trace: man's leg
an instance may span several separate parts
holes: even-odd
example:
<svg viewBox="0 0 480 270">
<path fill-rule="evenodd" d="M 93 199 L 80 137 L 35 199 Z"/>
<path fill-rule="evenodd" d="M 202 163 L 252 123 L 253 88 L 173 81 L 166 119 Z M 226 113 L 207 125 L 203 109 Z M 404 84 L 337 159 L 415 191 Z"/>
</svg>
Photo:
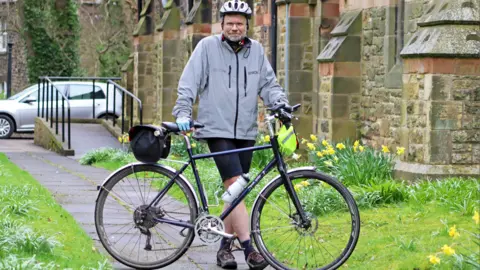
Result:
<svg viewBox="0 0 480 270">
<path fill-rule="evenodd" d="M 243 242 L 250 239 L 249 226 L 249 217 L 244 201 L 243 201 L 234 208 L 234 209 L 224 221 L 226 228 L 232 228 L 237 235 L 240 241 Z M 224 185 L 225 189 L 229 189 L 227 188 L 236 181 L 239 176 L 235 176 L 224 181 Z M 225 203 L 224 210 L 230 205 Z M 226 231 L 230 234 L 231 232 Z"/>
</svg>

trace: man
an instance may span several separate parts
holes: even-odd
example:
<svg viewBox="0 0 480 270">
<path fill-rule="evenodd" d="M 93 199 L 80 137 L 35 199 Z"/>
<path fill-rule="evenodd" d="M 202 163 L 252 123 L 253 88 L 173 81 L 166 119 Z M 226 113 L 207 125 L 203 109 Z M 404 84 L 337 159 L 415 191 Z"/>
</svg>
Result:
<svg viewBox="0 0 480 270">
<path fill-rule="evenodd" d="M 225 3 L 220 10 L 222 30 L 222 34 L 210 36 L 202 39 L 195 48 L 184 70 L 179 82 L 178 91 L 178 98 L 173 109 L 173 114 L 176 118 L 176 123 L 182 131 L 190 130 L 192 107 L 198 95 L 199 99 L 198 114 L 197 120 L 206 127 L 195 131 L 195 138 L 206 140 L 211 152 L 223 151 L 253 146 L 257 135 L 257 116 L 258 112 L 257 99 L 259 95 L 267 107 L 277 103 L 288 103 L 284 91 L 279 85 L 261 44 L 247 37 L 248 21 L 252 12 L 248 4 L 240 0 L 230 0 Z M 249 217 L 243 200 L 224 221 L 226 232 L 231 234 L 236 233 L 243 247 L 246 261 L 251 269 L 262 269 L 266 267 L 267 263 L 260 253 L 253 248 L 249 231 Z M 220 156 L 214 158 L 226 189 L 241 177 L 249 171 L 252 157 L 252 151 Z M 221 242 L 217 257 L 217 264 L 223 268 L 230 269 L 235 269 L 237 264 L 231 250 L 231 242 L 224 238 Z M 223 209 L 229 206 L 226 202 Z"/>
</svg>

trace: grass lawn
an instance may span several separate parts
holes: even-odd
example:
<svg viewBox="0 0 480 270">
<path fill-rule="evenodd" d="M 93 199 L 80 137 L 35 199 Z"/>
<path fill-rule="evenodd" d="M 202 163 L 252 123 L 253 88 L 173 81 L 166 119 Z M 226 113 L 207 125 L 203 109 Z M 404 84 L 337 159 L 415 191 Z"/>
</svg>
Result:
<svg viewBox="0 0 480 270">
<path fill-rule="evenodd" d="M 412 187 L 406 191 L 413 195 L 406 201 L 394 204 L 382 204 L 360 209 L 361 219 L 361 232 L 360 239 L 352 256 L 342 268 L 355 269 L 478 269 L 468 265 L 463 261 L 465 257 L 457 256 L 458 254 L 469 255 L 480 252 L 479 247 L 475 242 L 471 233 L 479 233 L 479 228 L 472 218 L 474 209 L 478 211 L 480 207 L 480 179 L 450 179 L 439 184 L 432 182 L 426 182 L 416 188 Z M 212 160 L 197 161 L 200 176 L 207 190 L 217 187 L 220 181 L 220 177 Z M 92 164 L 99 167 L 114 170 L 123 165 L 121 161 L 106 161 Z M 441 249 L 446 244 L 454 249 L 457 255 L 449 256 L 443 254 Z M 277 174 L 273 171 L 265 177 L 256 189 L 261 189 L 263 185 Z M 191 168 L 187 168 L 184 174 L 191 182 L 194 187 L 196 186 Z M 434 265 L 429 262 L 428 255 L 436 255 L 440 260 L 440 264 Z M 454 239 L 449 235 L 449 230 L 455 225 L 460 235 Z M 254 191 L 247 198 L 247 207 L 250 207 L 258 191 Z M 222 207 L 210 207 L 211 214 L 219 215 Z M 167 162 L 170 167 L 179 168 L 182 164 Z M 210 195 L 214 192 L 210 191 L 209 203 L 215 203 L 214 198 Z M 251 176 L 258 174 L 258 169 L 252 168 Z"/>
<path fill-rule="evenodd" d="M 0 269 L 33 269 L 36 263 L 43 263 L 43 269 L 63 269 L 67 268 L 76 269 L 109 268 L 109 264 L 104 256 L 95 249 L 93 241 L 65 209 L 56 203 L 49 191 L 42 186 L 29 174 L 10 162 L 4 154 L 0 153 L 0 213 Z M 34 260 L 31 260 L 31 264 L 20 266 L 24 259 L 31 259 L 34 255 Z"/>
</svg>

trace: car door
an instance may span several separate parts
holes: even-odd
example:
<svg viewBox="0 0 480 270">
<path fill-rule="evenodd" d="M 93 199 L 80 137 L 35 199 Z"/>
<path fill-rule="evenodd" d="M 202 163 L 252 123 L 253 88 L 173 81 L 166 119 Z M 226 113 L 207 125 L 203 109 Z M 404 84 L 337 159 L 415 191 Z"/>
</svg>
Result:
<svg viewBox="0 0 480 270">
<path fill-rule="evenodd" d="M 93 118 L 93 85 L 87 84 L 69 84 L 68 91 L 68 97 L 70 102 L 71 110 L 71 118 L 81 118 L 85 119 Z M 104 96 L 103 92 L 99 86 L 95 86 L 95 106 L 98 107 L 99 105 L 100 98 Z"/>
<path fill-rule="evenodd" d="M 53 105 L 52 103 L 52 97 L 50 96 L 51 92 L 49 92 L 48 100 L 48 107 L 45 99 L 43 95 L 43 88 L 40 88 L 40 105 L 38 98 L 38 89 L 36 89 L 26 96 L 19 100 L 18 109 L 17 111 L 20 119 L 18 129 L 23 130 L 34 130 L 35 117 L 37 117 L 38 109 L 39 104 L 42 112 L 44 105 L 48 112 L 49 118 L 50 120 L 52 108 L 53 110 L 53 115 L 56 116 L 56 92 L 54 91 Z M 58 97 L 59 110 L 58 115 L 59 119 L 61 119 L 62 112 L 61 109 L 61 96 L 59 92 Z M 56 88 L 64 94 L 65 94 L 65 85 L 63 84 L 56 85 L 55 84 Z M 30 98 L 35 101 L 29 102 L 28 101 Z M 46 115 L 46 111 L 44 111 L 44 116 Z"/>
</svg>

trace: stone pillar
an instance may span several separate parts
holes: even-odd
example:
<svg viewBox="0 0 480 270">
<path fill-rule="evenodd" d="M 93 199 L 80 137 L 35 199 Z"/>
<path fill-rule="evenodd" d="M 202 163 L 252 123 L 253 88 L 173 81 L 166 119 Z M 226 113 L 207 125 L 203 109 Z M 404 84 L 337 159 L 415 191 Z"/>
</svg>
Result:
<svg viewBox="0 0 480 270">
<path fill-rule="evenodd" d="M 360 70 L 361 40 L 362 18 L 360 10 L 344 12 L 337 25 L 330 34 L 334 37 L 328 43 L 317 58 L 319 62 L 319 75 L 321 79 L 318 96 L 319 102 L 319 108 L 318 125 L 320 129 L 319 135 L 328 139 L 336 141 L 342 141 L 346 139 L 356 139 L 358 136 L 358 124 L 361 89 L 361 74 Z"/>
<path fill-rule="evenodd" d="M 157 110 L 155 123 L 159 124 L 164 121 L 173 121 L 172 111 L 176 98 L 176 94 L 178 83 L 184 64 L 183 59 L 182 42 L 180 39 L 180 32 L 181 14 L 180 10 L 172 0 L 164 9 L 164 13 L 160 22 L 156 30 L 155 41 L 155 50 L 156 54 L 155 61 L 155 73 L 154 75 L 155 87 L 157 94 L 157 98 L 156 102 L 159 106 Z"/>
<path fill-rule="evenodd" d="M 278 32 L 277 57 L 277 75 L 279 82 L 287 91 L 289 102 L 292 104 L 302 103 L 302 111 L 297 113 L 299 120 L 295 124 L 299 136 L 306 137 L 310 135 L 313 131 L 313 120 L 312 99 L 314 91 L 313 86 L 313 63 L 312 26 L 314 23 L 314 7 L 310 5 L 307 0 L 289 1 L 288 16 L 286 15 L 287 6 L 285 1 L 277 1 Z M 286 85 L 286 72 L 285 68 L 286 52 L 287 47 L 288 49 L 288 85 Z M 286 24 L 288 19 L 289 25 L 289 31 L 288 44 L 286 44 L 287 36 Z"/>
<path fill-rule="evenodd" d="M 404 131 L 402 141 L 406 150 L 405 162 L 397 163 L 396 174 L 405 178 L 430 177 L 437 178 L 453 175 L 468 175 L 478 177 L 480 173 L 480 22 L 479 8 L 478 2 L 434 1 L 418 24 L 419 29 L 406 44 L 401 54 L 404 59 L 402 123 Z M 409 162 L 418 163 L 414 165 Z"/>
</svg>

